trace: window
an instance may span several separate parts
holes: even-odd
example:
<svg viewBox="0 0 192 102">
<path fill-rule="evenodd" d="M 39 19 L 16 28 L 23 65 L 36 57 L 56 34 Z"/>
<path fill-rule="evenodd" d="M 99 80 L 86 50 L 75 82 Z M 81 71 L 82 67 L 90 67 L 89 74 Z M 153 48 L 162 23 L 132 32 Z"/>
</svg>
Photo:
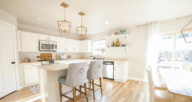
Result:
<svg viewBox="0 0 192 102">
<path fill-rule="evenodd" d="M 98 40 L 94 40 L 93 47 L 93 54 L 100 54 L 104 53 L 105 49 L 105 39 L 102 39 Z"/>
<path fill-rule="evenodd" d="M 169 68 L 180 69 L 184 69 L 192 64 L 192 43 L 185 43 L 185 41 L 182 35 L 177 33 L 178 34 L 166 35 L 161 36 L 161 38 L 158 55 L 158 64 L 157 68 Z M 191 40 L 192 38 L 192 32 L 187 32 L 189 33 L 185 33 L 184 35 L 186 39 Z"/>
</svg>

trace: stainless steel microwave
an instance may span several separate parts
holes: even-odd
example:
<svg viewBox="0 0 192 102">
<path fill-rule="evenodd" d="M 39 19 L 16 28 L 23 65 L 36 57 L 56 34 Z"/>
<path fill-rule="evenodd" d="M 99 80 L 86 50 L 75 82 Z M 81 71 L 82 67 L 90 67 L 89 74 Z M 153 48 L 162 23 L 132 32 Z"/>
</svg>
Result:
<svg viewBox="0 0 192 102">
<path fill-rule="evenodd" d="M 39 51 L 51 51 L 56 52 L 57 50 L 57 43 L 56 42 L 46 41 L 39 41 Z"/>
</svg>

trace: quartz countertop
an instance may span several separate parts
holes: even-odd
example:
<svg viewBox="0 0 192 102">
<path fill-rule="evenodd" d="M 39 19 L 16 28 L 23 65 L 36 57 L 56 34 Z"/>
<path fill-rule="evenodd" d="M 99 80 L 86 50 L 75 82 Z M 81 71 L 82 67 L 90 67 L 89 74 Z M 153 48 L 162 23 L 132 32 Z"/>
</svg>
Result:
<svg viewBox="0 0 192 102">
<path fill-rule="evenodd" d="M 98 60 L 85 59 L 81 58 L 83 59 L 73 59 L 59 60 L 55 60 L 55 62 L 60 61 L 74 61 L 72 60 L 76 61 L 74 60 L 85 61 L 96 61 Z M 105 59 L 102 61 L 122 61 L 120 62 L 128 61 L 128 59 Z M 25 65 L 30 64 L 41 64 L 41 62 L 21 62 L 18 64 L 27 64 Z"/>
<path fill-rule="evenodd" d="M 69 64 L 51 64 L 47 65 L 40 65 L 36 67 L 41 68 L 47 71 L 59 71 L 63 70 L 68 69 Z"/>
</svg>

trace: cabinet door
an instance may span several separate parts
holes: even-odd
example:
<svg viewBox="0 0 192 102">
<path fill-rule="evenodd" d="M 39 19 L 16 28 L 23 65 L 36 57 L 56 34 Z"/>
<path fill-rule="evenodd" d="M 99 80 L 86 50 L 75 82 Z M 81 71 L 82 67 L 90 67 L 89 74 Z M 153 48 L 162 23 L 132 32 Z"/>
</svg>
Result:
<svg viewBox="0 0 192 102">
<path fill-rule="evenodd" d="M 57 40 L 57 52 L 65 52 L 66 48 L 65 50 L 66 46 L 65 48 L 66 39 L 64 38 L 63 38 L 58 37 Z"/>
<path fill-rule="evenodd" d="M 49 41 L 50 39 L 51 38 L 47 35 L 40 34 L 40 40 L 45 41 Z"/>
<path fill-rule="evenodd" d="M 75 50 L 76 48 L 75 52 L 81 52 L 81 41 L 77 40 L 76 40 L 76 46 Z"/>
<path fill-rule="evenodd" d="M 114 79 L 118 81 L 124 81 L 124 62 L 116 61 L 114 63 Z"/>
<path fill-rule="evenodd" d="M 91 52 L 91 40 L 87 40 L 87 47 L 86 51 L 89 52 Z"/>
<path fill-rule="evenodd" d="M 87 45 L 85 40 L 81 41 L 81 52 L 84 52 L 82 53 L 86 52 Z"/>
<path fill-rule="evenodd" d="M 32 33 L 28 32 L 21 31 L 21 39 L 22 47 L 22 51 L 33 52 L 39 52 L 39 34 Z"/>
<path fill-rule="evenodd" d="M 29 84 L 38 83 L 39 82 L 39 78 L 38 74 L 39 76 L 38 72 L 38 68 L 35 66 L 25 65 L 24 68 L 24 80 L 26 85 Z"/>
<path fill-rule="evenodd" d="M 57 37 L 51 36 L 49 36 L 50 41 L 55 42 L 57 42 Z"/>
<path fill-rule="evenodd" d="M 67 52 L 74 52 L 74 48 L 75 44 L 74 40 L 70 39 L 67 39 Z"/>
<path fill-rule="evenodd" d="M 91 40 L 82 40 L 81 43 L 81 51 L 85 53 L 90 52 L 91 52 Z"/>
</svg>

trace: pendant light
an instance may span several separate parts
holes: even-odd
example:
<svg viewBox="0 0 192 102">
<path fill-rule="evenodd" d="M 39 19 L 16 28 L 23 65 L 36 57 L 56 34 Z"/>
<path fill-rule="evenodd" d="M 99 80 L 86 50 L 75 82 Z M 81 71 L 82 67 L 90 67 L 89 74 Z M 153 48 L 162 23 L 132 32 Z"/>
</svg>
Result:
<svg viewBox="0 0 192 102">
<path fill-rule="evenodd" d="M 87 33 L 87 28 L 83 26 L 82 25 L 82 16 L 86 14 L 82 12 L 80 12 L 79 15 L 81 15 L 81 26 L 76 28 L 78 38 L 79 37 L 85 37 Z"/>
<path fill-rule="evenodd" d="M 64 20 L 60 21 L 57 21 L 59 29 L 59 31 L 61 35 L 68 34 L 70 33 L 71 23 L 72 22 L 67 21 L 65 17 L 65 7 L 66 9 L 69 5 L 63 2 L 61 5 L 63 8 L 64 6 Z"/>
</svg>

